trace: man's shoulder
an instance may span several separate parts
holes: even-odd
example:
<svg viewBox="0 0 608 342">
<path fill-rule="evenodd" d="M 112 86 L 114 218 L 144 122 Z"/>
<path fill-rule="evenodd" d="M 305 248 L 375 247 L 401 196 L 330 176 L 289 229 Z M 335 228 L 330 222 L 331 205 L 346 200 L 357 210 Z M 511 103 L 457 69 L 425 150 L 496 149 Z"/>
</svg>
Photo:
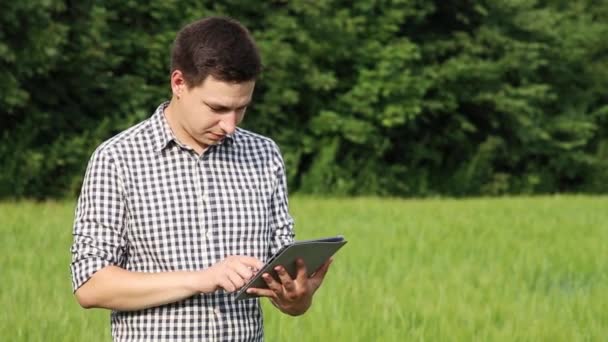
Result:
<svg viewBox="0 0 608 342">
<path fill-rule="evenodd" d="M 106 154 L 110 156 L 122 155 L 129 148 L 141 140 L 141 136 L 148 133 L 149 131 L 152 118 L 148 118 L 118 133 L 101 143 L 95 150 L 94 154 Z"/>
<path fill-rule="evenodd" d="M 239 127 L 236 130 L 235 134 L 237 142 L 240 146 L 244 146 L 255 149 L 260 148 L 271 151 L 275 152 L 279 152 L 279 148 L 275 141 L 268 137 Z"/>
</svg>

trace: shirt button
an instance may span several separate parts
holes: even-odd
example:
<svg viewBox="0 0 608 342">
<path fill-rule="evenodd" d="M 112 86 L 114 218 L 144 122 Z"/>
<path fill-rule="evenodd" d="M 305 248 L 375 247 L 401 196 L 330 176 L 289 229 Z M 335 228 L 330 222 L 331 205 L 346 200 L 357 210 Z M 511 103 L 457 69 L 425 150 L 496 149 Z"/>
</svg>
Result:
<svg viewBox="0 0 608 342">
<path fill-rule="evenodd" d="M 214 312 L 218 317 L 221 316 L 221 310 L 219 308 L 215 308 L 214 311 Z"/>
<path fill-rule="evenodd" d="M 202 197 L 204 202 L 207 203 L 209 202 L 209 197 L 207 195 L 203 195 L 203 197 Z"/>
</svg>

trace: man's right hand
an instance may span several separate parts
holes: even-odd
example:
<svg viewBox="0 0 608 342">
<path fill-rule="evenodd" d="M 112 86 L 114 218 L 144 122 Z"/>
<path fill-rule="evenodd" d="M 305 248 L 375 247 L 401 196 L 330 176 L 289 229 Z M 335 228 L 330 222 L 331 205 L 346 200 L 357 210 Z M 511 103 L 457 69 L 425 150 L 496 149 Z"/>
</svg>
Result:
<svg viewBox="0 0 608 342">
<path fill-rule="evenodd" d="M 246 284 L 256 273 L 259 270 L 263 267 L 263 263 L 259 260 L 255 258 L 247 256 L 230 256 L 204 270 L 200 274 L 198 292 L 207 293 L 213 292 L 219 289 L 223 289 L 228 292 L 232 292 L 236 291 Z"/>
</svg>

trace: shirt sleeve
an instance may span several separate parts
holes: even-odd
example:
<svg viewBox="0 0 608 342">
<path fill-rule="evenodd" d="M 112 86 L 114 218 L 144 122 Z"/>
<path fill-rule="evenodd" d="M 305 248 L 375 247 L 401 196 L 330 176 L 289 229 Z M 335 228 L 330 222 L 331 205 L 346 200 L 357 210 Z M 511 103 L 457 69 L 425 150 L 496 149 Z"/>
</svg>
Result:
<svg viewBox="0 0 608 342">
<path fill-rule="evenodd" d="M 270 205 L 270 221 L 272 236 L 270 250 L 271 255 L 278 251 L 281 247 L 292 242 L 295 236 L 294 229 L 294 221 L 292 217 L 289 213 L 288 204 L 288 195 L 285 168 L 283 159 L 277 146 L 275 146 L 273 157 L 273 167 L 275 179 L 275 185 L 273 194 Z"/>
<path fill-rule="evenodd" d="M 109 156 L 107 152 L 98 149 L 90 159 L 85 175 L 75 214 L 75 220 L 73 228 L 73 243 L 71 249 L 72 260 L 71 265 L 72 284 L 74 292 L 90 279 L 95 272 L 109 265 L 121 265 L 124 261 L 126 241 L 125 236 L 126 209 L 123 182 L 119 174 L 115 160 Z"/>
</svg>

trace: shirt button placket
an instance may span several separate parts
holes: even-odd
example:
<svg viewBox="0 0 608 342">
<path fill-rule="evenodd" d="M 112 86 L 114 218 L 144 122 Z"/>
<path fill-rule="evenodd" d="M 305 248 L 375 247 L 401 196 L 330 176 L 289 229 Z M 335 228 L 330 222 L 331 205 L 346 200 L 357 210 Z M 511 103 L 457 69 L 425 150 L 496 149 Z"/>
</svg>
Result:
<svg viewBox="0 0 608 342">
<path fill-rule="evenodd" d="M 205 159 L 202 157 L 198 159 L 197 166 L 198 166 L 199 188 L 199 193 L 201 194 L 200 201 L 198 206 L 199 210 L 199 215 L 201 232 L 203 233 L 205 238 L 209 238 L 209 233 L 206 227 L 206 220 L 205 209 L 209 204 L 209 200 L 205 190 L 207 187 L 205 183 L 204 171 L 204 167 Z"/>
</svg>

